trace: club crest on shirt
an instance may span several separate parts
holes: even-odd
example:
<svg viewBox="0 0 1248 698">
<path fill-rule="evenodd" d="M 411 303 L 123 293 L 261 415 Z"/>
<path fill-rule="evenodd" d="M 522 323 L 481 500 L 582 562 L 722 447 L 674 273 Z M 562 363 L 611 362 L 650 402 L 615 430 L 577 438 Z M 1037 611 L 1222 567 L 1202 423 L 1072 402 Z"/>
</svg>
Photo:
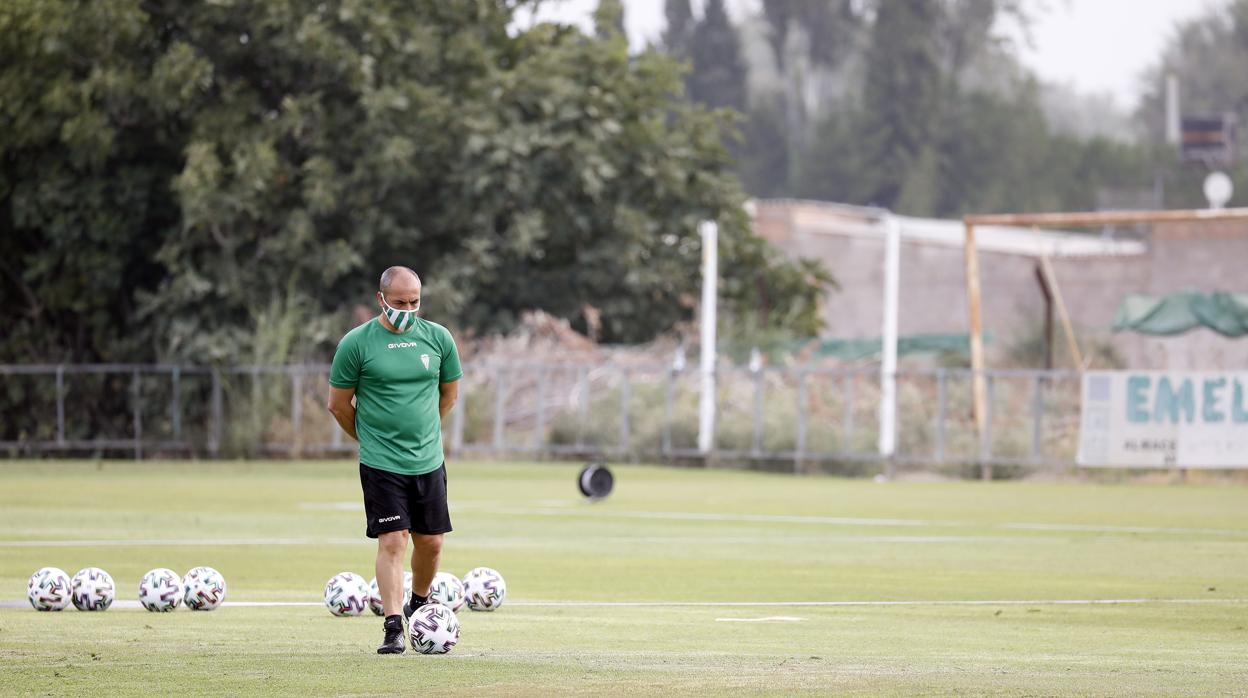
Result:
<svg viewBox="0 0 1248 698">
<path fill-rule="evenodd" d="M 430 358 L 428 354 L 422 354 L 420 357 L 423 364 L 426 369 L 429 369 L 430 365 Z"/>
</svg>

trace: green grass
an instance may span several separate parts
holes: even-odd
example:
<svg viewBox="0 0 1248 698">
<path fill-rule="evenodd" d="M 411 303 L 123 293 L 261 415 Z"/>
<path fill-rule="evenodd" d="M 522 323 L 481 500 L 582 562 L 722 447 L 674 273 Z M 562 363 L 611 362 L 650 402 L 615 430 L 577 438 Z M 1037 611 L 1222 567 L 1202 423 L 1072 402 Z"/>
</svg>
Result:
<svg viewBox="0 0 1248 698">
<path fill-rule="evenodd" d="M 731 694 L 1244 695 L 1248 675 L 1248 490 L 1241 485 L 1166 485 L 860 481 L 631 466 L 616 467 L 617 489 L 607 501 L 590 504 L 575 492 L 576 465 L 452 463 L 450 485 L 455 533 L 448 535 L 442 568 L 460 574 L 479 564 L 497 568 L 509 582 L 508 602 L 495 614 L 463 612 L 461 642 L 449 656 L 379 657 L 380 621 L 374 617 L 338 619 L 319 607 L 230 607 L 229 601 L 319 601 L 325 579 L 347 569 L 371 578 L 373 547 L 363 536 L 363 513 L 340 507 L 360 500 L 356 467 L 349 463 L 9 463 L 0 464 L 0 601 L 24 600 L 26 577 L 40 566 L 101 566 L 115 576 L 122 599 L 134 598 L 139 577 L 150 568 L 212 565 L 229 580 L 228 604 L 213 613 L 153 614 L 123 607 L 95 614 L 0 607 L 0 694 L 374 695 Z M 614 606 L 536 605 L 532 602 L 977 601 L 1019 604 L 851 606 Z M 1140 605 L 1059 605 L 1045 600 L 1153 599 Z M 134 545 L 19 545 L 18 541 L 135 541 Z M 792 622 L 722 622 L 772 616 L 800 617 Z M 152 540 L 220 541 L 216 544 L 152 544 Z M 287 545 L 255 544 L 263 538 L 291 539 Z"/>
</svg>

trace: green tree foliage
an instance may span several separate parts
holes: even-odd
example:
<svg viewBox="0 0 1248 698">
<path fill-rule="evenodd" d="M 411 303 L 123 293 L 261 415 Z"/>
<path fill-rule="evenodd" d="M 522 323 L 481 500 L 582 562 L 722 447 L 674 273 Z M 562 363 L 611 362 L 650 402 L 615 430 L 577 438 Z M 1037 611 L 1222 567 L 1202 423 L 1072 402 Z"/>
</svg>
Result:
<svg viewBox="0 0 1248 698">
<path fill-rule="evenodd" d="M 707 0 L 703 16 L 697 23 L 691 35 L 690 54 L 692 69 L 688 79 L 688 90 L 691 98 L 713 108 L 727 107 L 743 112 L 747 104 L 746 83 L 746 69 L 741 53 L 740 39 L 727 14 L 723 0 Z"/>
<path fill-rule="evenodd" d="M 1010 44 L 995 33 L 1002 17 L 1027 25 L 1029 0 L 888 0 L 805 2 L 798 0 L 763 0 L 760 9 L 771 52 L 780 71 L 777 82 L 750 95 L 743 125 L 744 143 L 735 151 L 742 179 L 751 194 L 764 197 L 796 196 L 859 204 L 875 204 L 913 215 L 953 216 L 971 211 L 1093 209 L 1100 187 L 1133 188 L 1150 185 L 1156 167 L 1151 146 L 1066 135 L 1045 121 L 1043 89 L 1017 59 Z M 1231 35 L 1231 22 L 1224 17 L 1222 34 Z M 1208 51 L 1192 67 L 1205 64 Z"/>
<path fill-rule="evenodd" d="M 796 27 L 801 27 L 806 34 L 808 58 L 817 65 L 832 66 L 844 58 L 852 47 L 855 36 L 861 25 L 861 15 L 854 0 L 829 0 L 818 2 L 807 0 L 762 0 L 762 13 L 770 28 L 769 41 L 778 64 L 783 66 L 786 60 L 787 42 L 791 31 Z"/>
<path fill-rule="evenodd" d="M 866 159 L 873 164 L 869 175 L 876 181 L 871 188 L 870 202 L 879 205 L 923 212 L 913 204 L 931 201 L 930 193 L 921 193 L 919 189 L 932 187 L 935 183 L 921 180 L 935 176 L 933 147 L 942 118 L 942 78 L 937 34 L 931 30 L 942 21 L 940 3 L 936 0 L 910 0 L 906 2 L 884 2 L 879 4 L 871 36 L 871 48 L 868 53 L 862 122 L 859 132 L 865 142 Z"/>
<path fill-rule="evenodd" d="M 661 38 L 661 46 L 666 53 L 680 60 L 687 60 L 693 31 L 696 24 L 690 0 L 665 0 L 664 8 L 666 20 L 666 25 Z"/>
<path fill-rule="evenodd" d="M 742 182 L 748 192 L 759 197 L 773 197 L 786 195 L 792 161 L 788 145 L 789 133 L 784 98 L 778 95 L 762 95 L 754 99 L 742 129 L 744 138 L 738 147 L 739 153 L 738 159 Z"/>
<path fill-rule="evenodd" d="M 758 306 L 761 285 L 771 303 L 801 312 L 772 316 L 807 334 L 818 329 L 815 302 L 828 278 L 811 267 L 785 264 L 749 231 L 723 139 L 726 119 L 680 99 L 682 76 L 675 62 L 654 52 L 630 58 L 622 33 L 595 39 L 569 27 L 545 25 L 509 34 L 515 3 L 508 0 L 238 0 L 204 3 L 175 0 L 13 0 L 0 6 L 0 280 L 4 293 L 0 360 L 243 360 L 274 363 L 323 353 L 339 337 L 348 306 L 369 300 L 377 272 L 393 263 L 409 264 L 426 276 L 429 316 L 477 332 L 509 328 L 523 309 L 538 308 L 581 322 L 587 305 L 601 312 L 604 340 L 645 340 L 689 317 L 698 282 L 697 220 L 720 220 L 727 317 Z"/>
<path fill-rule="evenodd" d="M 163 235 L 177 224 L 177 209 L 171 199 L 170 184 L 180 168 L 182 125 L 162 112 L 163 99 L 181 89 L 194 90 L 199 76 L 192 72 L 175 75 L 169 62 L 153 64 L 146 18 L 133 1 L 119 0 L 79 3 L 15 0 L 0 4 L 0 293 L 0 359 L 123 360 L 144 348 L 141 340 L 126 330 L 138 322 L 137 290 L 155 288 L 163 274 L 154 257 Z"/>
<path fill-rule="evenodd" d="M 625 22 L 625 10 L 622 0 L 599 0 L 594 16 L 595 28 L 595 34 L 600 39 L 610 39 L 614 34 L 626 35 Z"/>
</svg>

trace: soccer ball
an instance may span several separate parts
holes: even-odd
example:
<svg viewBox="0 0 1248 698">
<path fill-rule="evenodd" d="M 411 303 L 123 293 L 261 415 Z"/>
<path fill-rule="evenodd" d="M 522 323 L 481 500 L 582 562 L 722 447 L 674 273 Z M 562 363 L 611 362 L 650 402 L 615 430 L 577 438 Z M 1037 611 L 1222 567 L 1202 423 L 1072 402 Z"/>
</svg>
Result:
<svg viewBox="0 0 1248 698">
<path fill-rule="evenodd" d="M 456 612 L 460 611 L 465 603 L 465 591 L 463 583 L 455 575 L 445 572 L 438 572 L 430 586 L 429 598 L 450 608 Z"/>
<path fill-rule="evenodd" d="M 450 651 L 457 643 L 460 631 L 460 623 L 454 612 L 449 608 L 439 603 L 428 603 L 417 608 L 409 620 L 409 634 L 412 647 L 423 654 L 444 654 Z"/>
<path fill-rule="evenodd" d="M 369 583 L 370 592 L 369 603 L 369 608 L 375 615 L 380 616 L 384 614 L 383 603 L 380 594 L 376 578 L 375 576 Z M 412 587 L 412 572 L 404 572 L 404 591 L 403 598 L 404 602 L 410 596 Z"/>
<path fill-rule="evenodd" d="M 369 588 L 363 578 L 350 572 L 342 572 L 329 579 L 324 589 L 324 601 L 331 614 L 338 616 L 360 616 L 370 604 L 371 596 Z"/>
<path fill-rule="evenodd" d="M 188 609 L 199 611 L 210 611 L 219 607 L 225 598 L 227 586 L 223 576 L 213 568 L 205 566 L 192 568 L 183 579 L 184 601 Z"/>
<path fill-rule="evenodd" d="M 102 569 L 95 567 L 88 567 L 77 572 L 72 579 L 72 602 L 77 609 L 83 611 L 103 611 L 109 609 L 115 598 L 115 586 L 112 577 Z"/>
<path fill-rule="evenodd" d="M 37 611 L 59 611 L 69 606 L 71 602 L 71 581 L 67 573 L 57 567 L 44 567 L 32 574 L 28 582 L 28 600 Z"/>
<path fill-rule="evenodd" d="M 506 594 L 506 585 L 504 579 L 496 570 L 486 567 L 478 567 L 468 572 L 463 579 L 466 601 L 469 608 L 475 611 L 493 611 L 503 604 Z"/>
<path fill-rule="evenodd" d="M 143 607 L 152 612 L 166 612 L 174 610 L 182 601 L 183 590 L 182 579 L 175 571 L 165 568 L 156 568 L 146 573 L 139 584 L 139 601 Z"/>
</svg>

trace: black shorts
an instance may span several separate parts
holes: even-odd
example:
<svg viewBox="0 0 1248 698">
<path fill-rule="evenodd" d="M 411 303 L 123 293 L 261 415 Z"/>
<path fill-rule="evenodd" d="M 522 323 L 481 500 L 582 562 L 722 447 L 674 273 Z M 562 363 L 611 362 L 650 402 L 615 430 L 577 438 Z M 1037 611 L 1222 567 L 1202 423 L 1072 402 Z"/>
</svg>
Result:
<svg viewBox="0 0 1248 698">
<path fill-rule="evenodd" d="M 447 498 L 447 484 L 445 464 L 433 471 L 422 475 L 402 475 L 360 464 L 360 477 L 367 520 L 366 535 L 370 538 L 377 538 L 380 534 L 404 530 L 427 535 L 440 534 L 452 531 Z"/>
</svg>

